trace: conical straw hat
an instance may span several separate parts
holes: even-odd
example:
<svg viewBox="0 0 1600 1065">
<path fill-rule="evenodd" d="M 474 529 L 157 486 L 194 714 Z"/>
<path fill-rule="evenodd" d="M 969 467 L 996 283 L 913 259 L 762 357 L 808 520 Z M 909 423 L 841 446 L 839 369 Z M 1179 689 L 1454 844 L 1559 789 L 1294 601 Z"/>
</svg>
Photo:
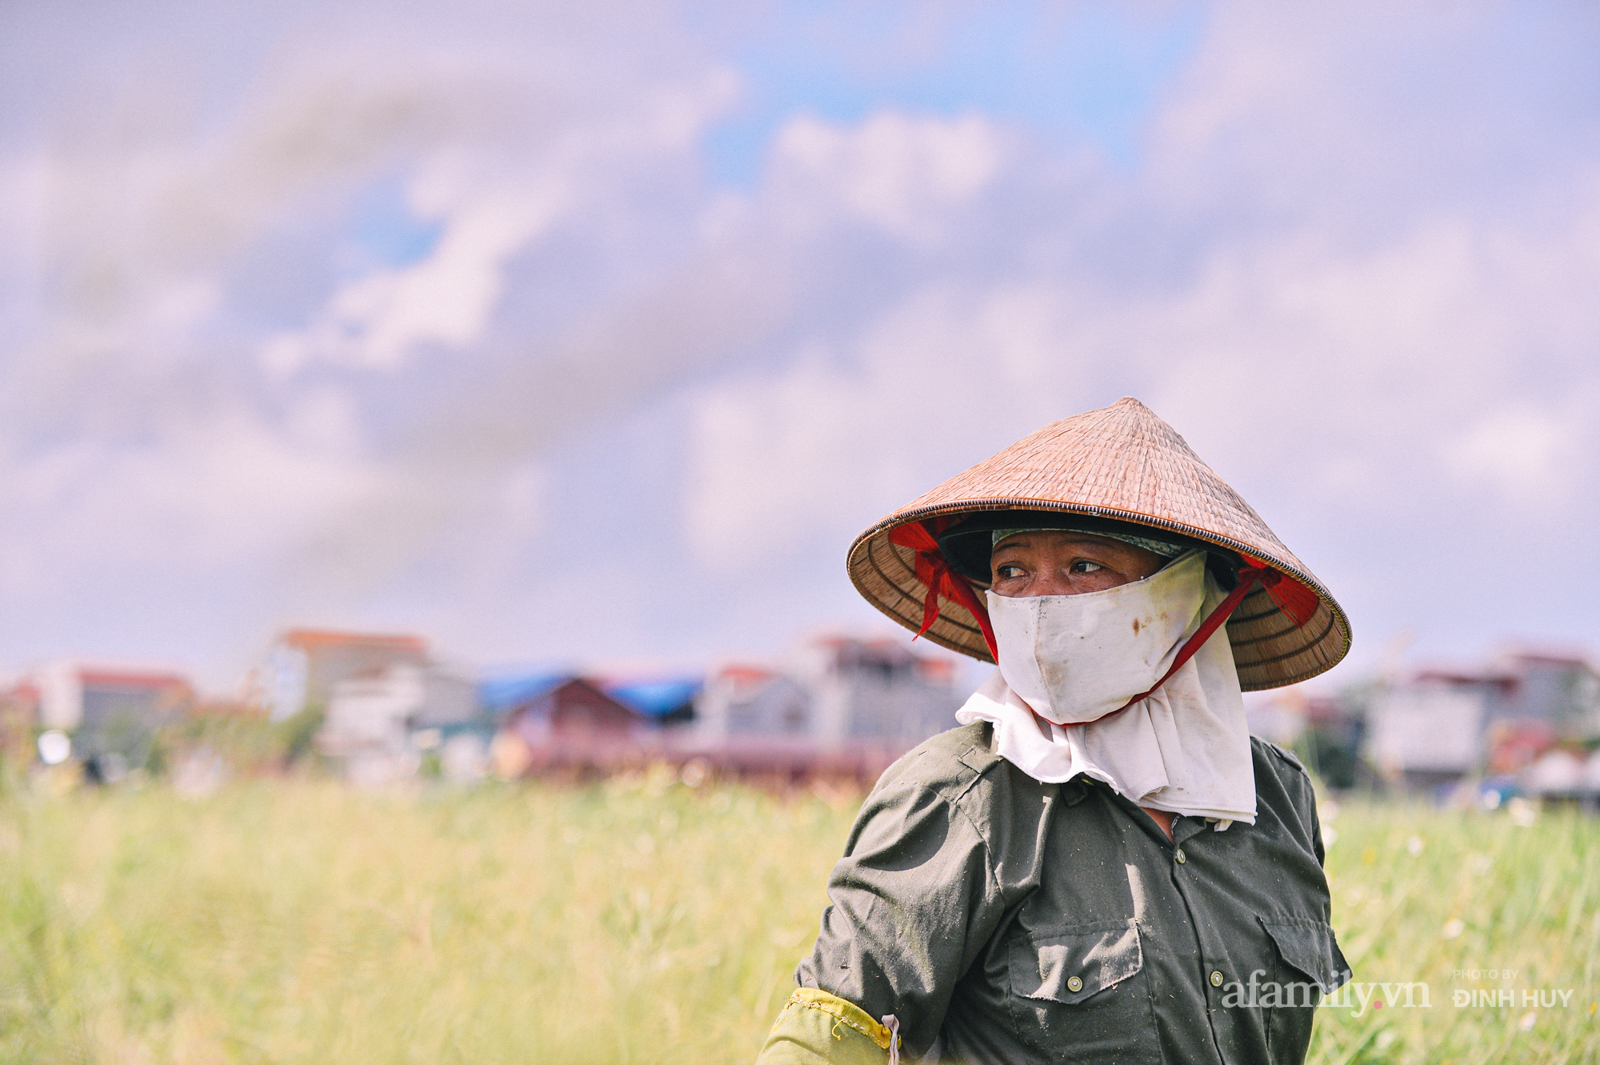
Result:
<svg viewBox="0 0 1600 1065">
<path fill-rule="evenodd" d="M 1226 624 L 1242 688 L 1260 690 L 1296 683 L 1326 671 L 1346 656 L 1351 630 L 1345 613 L 1318 579 L 1278 539 L 1253 509 L 1194 454 L 1180 435 L 1137 400 L 1127 397 L 1112 405 L 1050 424 L 892 513 L 860 535 L 849 548 L 848 569 L 855 587 L 877 608 L 914 632 L 922 626 L 928 585 L 917 577 L 918 548 L 906 545 L 908 524 L 922 522 L 930 534 L 971 513 L 1011 509 L 1059 511 L 1138 524 L 1212 544 L 1244 556 L 1246 565 L 1267 564 L 1277 585 L 1256 584 Z M 938 616 L 925 634 L 936 643 L 985 661 L 993 661 L 976 615 L 956 598 L 940 597 Z"/>
</svg>

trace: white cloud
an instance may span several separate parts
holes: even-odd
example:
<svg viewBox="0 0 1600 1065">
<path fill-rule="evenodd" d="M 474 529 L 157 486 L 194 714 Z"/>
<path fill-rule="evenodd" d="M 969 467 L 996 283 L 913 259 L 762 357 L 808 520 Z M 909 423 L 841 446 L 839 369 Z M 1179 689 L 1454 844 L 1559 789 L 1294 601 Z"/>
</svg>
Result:
<svg viewBox="0 0 1600 1065">
<path fill-rule="evenodd" d="M 686 539 L 703 564 L 743 565 L 789 550 L 815 526 L 819 507 L 836 508 L 843 479 L 837 472 L 850 461 L 846 426 L 867 412 L 846 379 L 808 362 L 775 380 L 731 383 L 714 388 L 696 402 L 692 437 L 693 457 L 685 495 Z"/>
<path fill-rule="evenodd" d="M 788 370 L 726 382 L 709 392 L 696 422 L 686 523 L 698 550 L 774 561 L 812 530 L 862 524 L 1044 423 L 1132 392 L 1183 431 L 1200 453 L 1285 528 L 1328 526 L 1327 506 L 1400 515 L 1440 508 L 1439 487 L 1453 476 L 1523 493 L 1568 490 L 1585 472 L 1570 456 L 1582 445 L 1570 427 L 1595 413 L 1592 388 L 1572 390 L 1559 422 L 1516 412 L 1514 395 L 1547 394 L 1563 370 L 1538 371 L 1520 360 L 1523 350 L 1576 351 L 1585 319 L 1600 328 L 1600 313 L 1573 297 L 1600 280 L 1591 233 L 1600 191 L 1579 179 L 1567 229 L 1546 233 L 1541 220 L 1518 214 L 1420 211 L 1409 224 L 1374 238 L 1351 242 L 1318 210 L 1285 217 L 1268 230 L 1209 241 L 1190 270 L 1161 285 L 1112 285 L 1091 261 L 1066 268 L 1025 266 L 973 279 L 946 262 L 933 281 L 841 330 L 822 349 L 796 355 Z M 1067 202 L 1049 235 L 1069 246 L 1082 219 Z M 828 232 L 827 220 L 860 211 L 842 196 L 827 214 L 813 214 L 811 232 Z M 959 200 L 922 214 L 922 225 L 934 232 L 964 206 Z M 1461 411 L 1489 412 L 1477 427 L 1463 431 Z M 879 119 L 827 134 L 840 143 Z M 828 171 L 843 189 L 847 164 Z M 1139 211 L 1137 195 L 1120 208 Z"/>
<path fill-rule="evenodd" d="M 980 194 L 1000 172 L 1005 160 L 1004 139 L 992 122 L 974 113 L 954 120 L 882 111 L 852 128 L 805 116 L 792 119 L 775 137 L 771 160 L 777 185 L 802 202 L 813 196 L 822 196 L 821 210 L 838 207 L 901 238 L 920 245 L 935 244 L 944 229 L 942 216 Z"/>
<path fill-rule="evenodd" d="M 64 572 L 80 580 L 136 571 L 206 573 L 246 558 L 272 557 L 288 544 L 313 532 L 328 513 L 385 490 L 385 474 L 357 456 L 324 452 L 288 439 L 242 410 L 225 410 L 193 423 L 172 426 L 158 438 L 136 447 L 81 440 L 12 465 L 5 477 L 14 487 L 7 519 L 1 528 L 10 594 L 31 597 L 50 591 Z M 313 420 L 328 420 L 327 412 L 312 415 Z"/>
<path fill-rule="evenodd" d="M 945 284 L 912 293 L 845 340 L 840 351 L 808 348 L 781 374 L 727 380 L 696 396 L 685 518 L 686 537 L 703 562 L 771 563 L 810 538 L 871 522 L 984 456 L 1011 431 L 1017 435 L 1078 409 L 1090 394 L 1073 370 L 1081 365 L 1059 295 L 1046 286 L 998 287 L 974 292 Z"/>
<path fill-rule="evenodd" d="M 728 106 L 739 87 L 728 72 L 715 70 L 685 86 L 668 86 L 643 94 L 632 112 L 574 123 L 507 157 L 502 146 L 480 146 L 477 155 L 457 147 L 427 157 L 410 185 L 408 200 L 418 219 L 439 221 L 444 229 L 435 247 L 422 260 L 399 268 L 381 269 L 347 282 L 331 294 L 321 314 L 305 328 L 280 334 L 262 344 L 261 363 L 279 380 L 318 359 L 361 369 L 395 370 L 421 345 L 438 345 L 459 351 L 481 341 L 506 291 L 508 262 L 561 222 L 592 220 L 612 207 L 604 198 L 620 175 L 644 174 L 661 154 L 685 157 L 708 122 Z"/>
<path fill-rule="evenodd" d="M 115 108 L 60 103 L 45 136 L 0 143 L 1 357 L 0 471 L 15 489 L 0 523 L 0 581 L 44 600 L 191 561 L 236 590 L 267 568 L 338 615 L 385 588 L 408 589 L 424 626 L 463 579 L 482 618 L 540 592 L 502 579 L 565 518 L 591 512 L 610 480 L 570 478 L 575 449 L 612 448 L 628 464 L 626 427 L 685 398 L 692 415 L 652 425 L 652 478 L 686 485 L 680 518 L 694 559 L 783 564 L 859 528 L 1042 423 L 1132 393 L 1146 399 L 1277 524 L 1317 531 L 1377 599 L 1389 582 L 1367 563 L 1376 546 L 1340 530 L 1459 507 L 1464 490 L 1512 502 L 1554 496 L 1591 518 L 1600 302 L 1600 185 L 1589 96 L 1523 92 L 1536 68 L 1502 60 L 1490 9 L 1445 20 L 1341 9 L 1331 15 L 1224 2 L 1208 17 L 1191 63 L 1161 92 L 1133 172 L 1111 172 L 1059 145 L 1050 117 L 918 113 L 914 100 L 869 107 L 860 122 L 782 115 L 759 189 L 729 194 L 707 186 L 704 137 L 742 90 L 716 49 L 739 55 L 728 39 L 687 40 L 669 9 L 642 8 L 612 25 L 555 7 L 399 13 L 378 33 L 345 16 L 338 35 L 313 18 L 225 90 L 128 91 Z M 412 216 L 441 223 L 440 240 L 423 259 L 351 276 L 339 254 L 351 199 L 382 182 L 405 186 Z"/>
<path fill-rule="evenodd" d="M 435 344 L 460 349 L 480 340 L 504 291 L 506 261 L 559 217 L 566 200 L 563 190 L 551 189 L 542 194 L 528 190 L 490 192 L 452 211 L 436 248 L 425 259 L 404 268 L 380 270 L 346 284 L 333 294 L 322 317 L 304 332 L 278 335 L 263 346 L 263 362 L 275 376 L 286 377 L 316 357 L 363 369 L 394 370 L 418 345 Z"/>
<path fill-rule="evenodd" d="M 1545 410 L 1521 404 L 1486 413 L 1461 433 L 1447 437 L 1443 446 L 1445 459 L 1456 474 L 1470 483 L 1486 483 L 1509 501 L 1559 503 L 1562 494 L 1571 487 L 1584 447 L 1577 427 Z"/>
</svg>

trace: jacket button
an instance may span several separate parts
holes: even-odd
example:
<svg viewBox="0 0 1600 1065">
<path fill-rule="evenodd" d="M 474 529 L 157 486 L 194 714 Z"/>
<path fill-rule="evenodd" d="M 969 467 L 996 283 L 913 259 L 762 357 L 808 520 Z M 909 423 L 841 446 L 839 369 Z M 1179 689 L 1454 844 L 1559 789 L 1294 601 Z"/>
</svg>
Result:
<svg viewBox="0 0 1600 1065">
<path fill-rule="evenodd" d="M 1210 983 L 1215 987 L 1221 987 L 1224 981 L 1224 975 L 1219 971 L 1213 971 L 1210 975 Z"/>
<path fill-rule="evenodd" d="M 1175 856 L 1177 863 L 1182 864 L 1186 863 L 1186 854 L 1182 849 L 1178 849 Z"/>
<path fill-rule="evenodd" d="M 1072 976 L 1067 981 L 1067 986 L 1070 992 L 1077 992 L 1081 990 L 1083 986 L 1083 981 L 1078 976 Z"/>
</svg>

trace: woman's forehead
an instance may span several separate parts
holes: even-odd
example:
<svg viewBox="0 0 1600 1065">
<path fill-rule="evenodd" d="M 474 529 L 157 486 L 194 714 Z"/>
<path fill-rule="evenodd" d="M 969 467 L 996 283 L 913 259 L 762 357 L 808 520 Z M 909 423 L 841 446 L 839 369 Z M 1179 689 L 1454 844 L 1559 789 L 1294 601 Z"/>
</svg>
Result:
<svg viewBox="0 0 1600 1065">
<path fill-rule="evenodd" d="M 1064 530 L 1026 530 L 1007 535 L 997 542 L 992 550 L 996 553 L 1011 548 L 1025 549 L 1059 545 L 1091 545 L 1112 548 L 1123 548 L 1127 546 L 1111 538 L 1090 533 Z"/>
</svg>

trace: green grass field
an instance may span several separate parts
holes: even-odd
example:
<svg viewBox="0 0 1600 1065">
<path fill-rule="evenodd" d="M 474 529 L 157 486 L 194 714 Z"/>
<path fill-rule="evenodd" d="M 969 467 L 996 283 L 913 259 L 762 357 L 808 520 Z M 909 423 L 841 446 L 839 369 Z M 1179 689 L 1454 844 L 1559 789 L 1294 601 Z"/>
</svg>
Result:
<svg viewBox="0 0 1600 1065">
<path fill-rule="evenodd" d="M 371 794 L 308 779 L 238 783 L 200 801 L 157 787 L 44 796 L 26 787 L 0 797 L 0 1060 L 7 1062 L 750 1062 L 814 933 L 828 873 L 860 796 L 807 794 L 786 798 L 732 786 L 683 787 L 663 770 L 580 788 L 529 786 Z M 1506 814 L 1444 813 L 1413 807 L 1347 804 L 1334 820 L 1329 860 L 1337 933 L 1360 982 L 1427 982 L 1432 1008 L 1321 1009 L 1311 1059 L 1317 1062 L 1560 1062 L 1597 1060 L 1597 958 L 1600 954 L 1600 821 L 1551 811 L 1523 826 Z M 1454 1007 L 1458 989 L 1569 989 L 1565 1008 Z M 1457 976 L 1456 971 L 1515 969 L 1515 977 Z"/>
</svg>

